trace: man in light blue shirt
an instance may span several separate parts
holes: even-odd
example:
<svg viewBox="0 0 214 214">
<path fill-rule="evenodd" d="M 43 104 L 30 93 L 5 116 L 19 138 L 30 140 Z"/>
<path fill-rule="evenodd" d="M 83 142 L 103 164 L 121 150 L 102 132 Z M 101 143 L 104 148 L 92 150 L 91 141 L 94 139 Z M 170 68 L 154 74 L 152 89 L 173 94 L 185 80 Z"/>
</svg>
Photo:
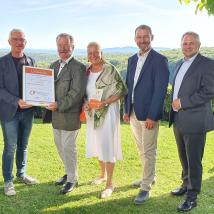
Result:
<svg viewBox="0 0 214 214">
<path fill-rule="evenodd" d="M 180 212 L 187 212 L 197 206 L 197 195 L 201 192 L 202 172 L 202 161 L 207 132 L 213 130 L 214 130 L 214 119 L 211 107 L 211 99 L 214 98 L 214 60 L 204 57 L 199 53 L 200 43 L 199 34 L 192 32 L 187 32 L 182 36 L 181 43 L 181 48 L 185 58 L 179 62 L 175 74 L 172 93 L 172 107 L 170 113 L 170 126 L 173 122 L 173 129 L 177 145 L 179 157 L 182 167 L 182 183 L 180 187 L 170 192 L 172 195 L 177 196 L 185 195 L 184 202 L 178 206 L 177 210 Z"/>
</svg>

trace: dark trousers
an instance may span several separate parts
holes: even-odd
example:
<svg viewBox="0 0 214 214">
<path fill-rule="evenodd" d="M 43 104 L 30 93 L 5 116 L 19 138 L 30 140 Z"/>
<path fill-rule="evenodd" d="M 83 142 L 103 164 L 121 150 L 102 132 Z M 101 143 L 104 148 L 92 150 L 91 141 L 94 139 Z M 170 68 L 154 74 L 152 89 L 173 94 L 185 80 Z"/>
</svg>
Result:
<svg viewBox="0 0 214 214">
<path fill-rule="evenodd" d="M 183 183 L 182 185 L 183 187 L 187 187 L 187 200 L 194 200 L 197 198 L 197 194 L 199 193 L 201 189 L 202 175 L 202 161 L 204 150 L 205 143 L 206 139 L 206 133 L 202 134 L 183 134 L 176 125 L 177 124 L 173 124 L 173 129 L 177 145 L 178 151 L 179 156 L 182 167 L 182 179 Z"/>
</svg>

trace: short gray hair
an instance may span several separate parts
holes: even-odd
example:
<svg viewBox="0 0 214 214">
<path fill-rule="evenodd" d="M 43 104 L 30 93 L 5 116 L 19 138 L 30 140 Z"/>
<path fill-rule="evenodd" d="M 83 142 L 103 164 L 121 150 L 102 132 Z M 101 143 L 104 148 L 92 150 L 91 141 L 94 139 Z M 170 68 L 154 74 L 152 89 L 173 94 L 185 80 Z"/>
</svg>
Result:
<svg viewBox="0 0 214 214">
<path fill-rule="evenodd" d="M 144 29 L 149 31 L 150 34 L 153 35 L 152 32 L 152 30 L 150 26 L 146 25 L 139 25 L 135 30 L 135 35 L 136 35 L 137 30 L 141 29 L 144 30 Z"/>
<path fill-rule="evenodd" d="M 23 30 L 15 28 L 13 29 L 9 32 L 9 41 L 11 38 L 13 33 L 17 33 L 15 32 L 22 33 L 25 37 L 25 32 L 24 34 Z"/>
<path fill-rule="evenodd" d="M 73 36 L 69 35 L 71 34 L 64 33 L 60 33 L 56 38 L 56 43 L 60 38 L 65 37 L 69 38 L 69 39 L 72 45 L 74 43 L 74 39 Z"/>
<path fill-rule="evenodd" d="M 188 35 L 192 36 L 196 39 L 199 44 L 201 44 L 199 34 L 196 33 L 192 31 L 187 31 L 189 32 L 186 32 L 182 35 L 181 40 L 182 41 L 185 36 Z"/>
<path fill-rule="evenodd" d="M 87 45 L 87 49 L 93 46 L 94 46 L 100 50 L 101 52 L 102 50 L 101 45 L 99 43 L 95 42 L 91 42 Z"/>
<path fill-rule="evenodd" d="M 101 46 L 98 42 L 93 42 L 95 41 L 91 42 L 87 45 L 87 50 L 91 47 L 96 47 L 101 53 L 101 58 L 103 65 L 105 63 L 105 59 L 104 59 Z"/>
</svg>

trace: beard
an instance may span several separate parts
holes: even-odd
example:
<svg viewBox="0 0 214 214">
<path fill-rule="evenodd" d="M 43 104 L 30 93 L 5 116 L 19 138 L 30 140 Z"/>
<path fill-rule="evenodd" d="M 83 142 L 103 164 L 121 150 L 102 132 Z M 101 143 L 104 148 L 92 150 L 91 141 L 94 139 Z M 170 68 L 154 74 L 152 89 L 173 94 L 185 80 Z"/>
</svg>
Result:
<svg viewBox="0 0 214 214">
<path fill-rule="evenodd" d="M 151 47 L 150 43 L 142 43 L 138 45 L 140 46 L 139 47 L 141 51 L 145 53 L 146 52 L 151 48 Z"/>
</svg>

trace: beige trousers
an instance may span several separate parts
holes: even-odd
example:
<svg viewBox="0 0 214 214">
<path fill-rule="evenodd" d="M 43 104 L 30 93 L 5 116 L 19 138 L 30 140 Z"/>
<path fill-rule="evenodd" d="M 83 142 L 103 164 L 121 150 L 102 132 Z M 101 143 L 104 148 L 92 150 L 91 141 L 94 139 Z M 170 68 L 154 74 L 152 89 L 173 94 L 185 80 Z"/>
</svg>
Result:
<svg viewBox="0 0 214 214">
<path fill-rule="evenodd" d="M 156 123 L 154 128 L 149 130 L 145 128 L 145 121 L 139 121 L 136 117 L 134 111 L 133 111 L 130 118 L 130 123 L 132 130 L 134 136 L 136 141 L 136 144 L 138 148 L 140 156 L 142 162 L 143 170 L 142 180 L 141 187 L 142 190 L 149 191 L 151 188 L 152 183 L 155 179 L 155 167 L 156 163 L 157 147 L 157 140 L 159 128 L 159 121 L 157 122 Z"/>
<path fill-rule="evenodd" d="M 56 129 L 53 129 L 54 139 L 55 144 L 57 148 L 59 155 L 64 165 L 65 173 L 66 175 L 67 173 L 67 182 L 71 182 L 72 183 L 76 181 L 77 181 L 78 176 L 77 169 L 77 156 L 76 143 L 76 139 L 78 132 L 78 130 L 72 131 L 68 131 Z"/>
</svg>

